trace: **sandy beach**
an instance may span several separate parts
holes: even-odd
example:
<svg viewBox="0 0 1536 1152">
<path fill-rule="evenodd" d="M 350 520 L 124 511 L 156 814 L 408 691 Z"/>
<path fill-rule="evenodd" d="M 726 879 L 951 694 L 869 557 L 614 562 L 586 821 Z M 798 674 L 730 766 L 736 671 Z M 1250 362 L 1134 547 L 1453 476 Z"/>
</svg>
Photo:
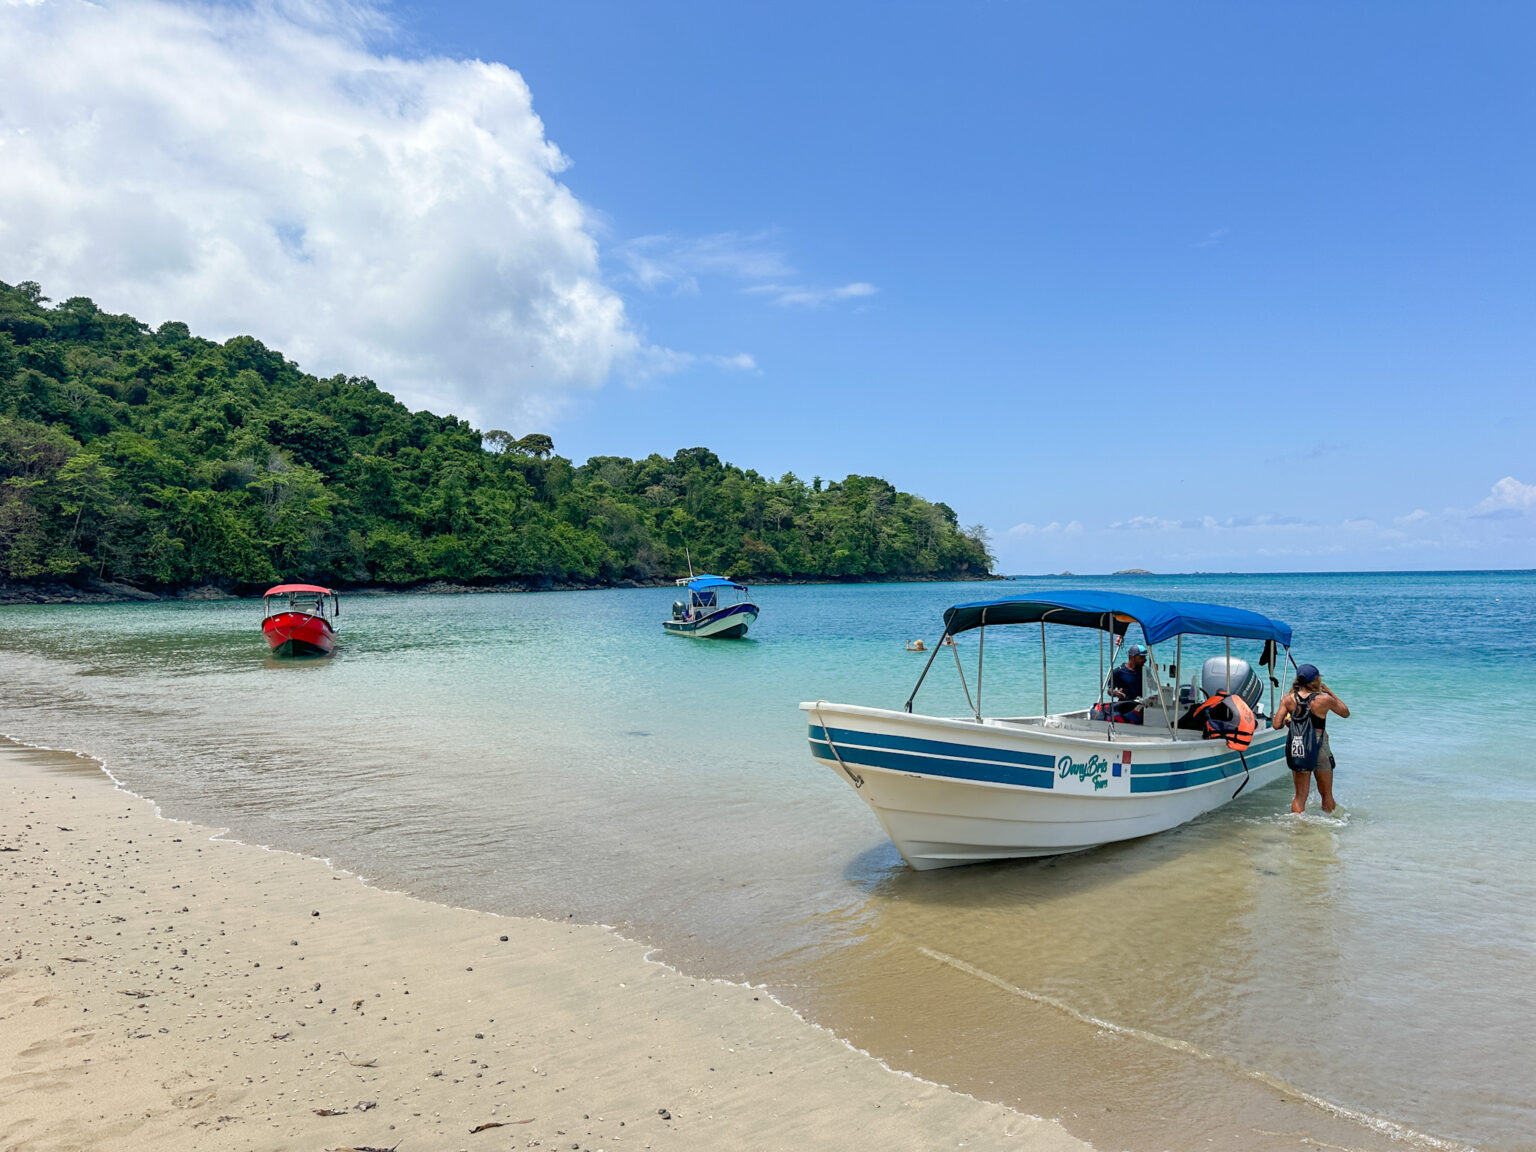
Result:
<svg viewBox="0 0 1536 1152">
<path fill-rule="evenodd" d="M 573 1149 L 998 1148 L 1052 1152 L 1089 1148 L 1057 1125 L 896 1073 L 751 988 L 688 978 L 647 959 L 645 948 L 605 929 L 455 909 L 376 889 L 317 860 L 218 839 L 218 831 L 158 817 L 150 803 L 116 788 L 96 764 L 78 757 L 2 744 L 0 748 L 0 875 L 6 916 L 0 934 L 0 1149 L 398 1149 L 402 1152 L 536 1147 Z"/>
</svg>

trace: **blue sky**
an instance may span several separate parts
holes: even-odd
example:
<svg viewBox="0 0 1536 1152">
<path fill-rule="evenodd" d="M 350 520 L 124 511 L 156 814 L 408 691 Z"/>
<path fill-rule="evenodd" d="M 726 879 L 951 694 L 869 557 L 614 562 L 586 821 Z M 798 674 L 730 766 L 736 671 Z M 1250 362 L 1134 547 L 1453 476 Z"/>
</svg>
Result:
<svg viewBox="0 0 1536 1152">
<path fill-rule="evenodd" d="M 285 21 L 313 38 L 310 74 L 328 67 L 327 36 L 352 54 L 337 68 L 353 91 L 368 59 L 411 63 L 401 114 L 416 149 L 453 148 L 454 182 L 473 176 L 485 142 L 423 135 L 422 119 L 488 83 L 512 109 L 496 121 L 496 202 L 448 202 L 426 232 L 467 263 L 431 263 L 432 300 L 376 294 L 373 307 L 424 317 L 418 349 L 338 313 L 326 327 L 275 311 L 250 319 L 258 334 L 316 369 L 370 371 L 383 385 L 490 425 L 550 432 L 564 455 L 637 455 L 701 444 L 764 474 L 879 474 L 987 526 L 1004 572 L 1536 567 L 1536 379 L 1536 72 L 1528 66 L 1536 9 L 1510 4 L 826 4 L 400 3 L 381 9 L 284 4 L 189 9 L 216 29 L 223 10 L 262 20 L 267 43 L 283 44 Z M 92 263 L 33 251 L 8 270 L 0 176 L 0 279 L 39 278 L 56 298 L 78 291 L 137 314 L 132 289 L 195 321 L 208 296 L 140 272 L 92 287 Z M 338 207 L 290 194 L 296 173 L 276 198 L 296 271 L 271 275 L 332 298 L 348 289 L 322 248 Z M 559 295 L 564 318 L 536 348 L 456 340 L 458 362 L 427 350 L 456 320 L 431 320 L 435 300 L 478 315 L 476 332 L 551 312 L 536 296 L 545 280 L 579 286 Z M 537 131 L 560 155 L 531 180 L 549 227 L 501 215 Z M 63 18 L 72 0 L 43 0 L 18 17 L 34 36 L 81 37 L 95 15 Z M 293 115 L 294 95 L 269 108 L 253 78 L 244 120 Z M 337 112 L 314 135 L 331 141 L 366 132 Z M 245 291 L 205 324 L 238 327 Z M 494 260 L 474 263 L 475 251 L 510 235 Z M 220 52 L 263 40 L 219 35 Z M 124 16 L 174 6 L 140 0 Z"/>
</svg>

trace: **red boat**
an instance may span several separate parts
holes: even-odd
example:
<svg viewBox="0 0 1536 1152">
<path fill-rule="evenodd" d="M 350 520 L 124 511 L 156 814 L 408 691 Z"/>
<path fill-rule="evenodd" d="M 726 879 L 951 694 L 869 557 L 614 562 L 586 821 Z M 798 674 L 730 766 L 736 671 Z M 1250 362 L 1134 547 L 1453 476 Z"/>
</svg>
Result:
<svg viewBox="0 0 1536 1152">
<path fill-rule="evenodd" d="M 264 615 L 262 629 L 274 654 L 281 656 L 326 655 L 331 654 L 336 642 L 335 618 L 339 616 L 339 596 L 333 591 L 323 587 L 305 584 L 282 584 L 269 589 L 264 595 Z"/>
</svg>

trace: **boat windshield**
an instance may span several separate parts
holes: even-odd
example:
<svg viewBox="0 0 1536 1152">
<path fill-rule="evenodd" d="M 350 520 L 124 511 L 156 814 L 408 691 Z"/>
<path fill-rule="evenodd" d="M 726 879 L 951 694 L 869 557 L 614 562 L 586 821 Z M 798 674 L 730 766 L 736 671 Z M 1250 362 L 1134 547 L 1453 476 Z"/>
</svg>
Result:
<svg viewBox="0 0 1536 1152">
<path fill-rule="evenodd" d="M 325 597 L 308 593 L 268 596 L 264 600 L 265 612 L 268 616 L 284 612 L 297 612 L 317 616 L 327 616 Z"/>
<path fill-rule="evenodd" d="M 695 608 L 710 609 L 720 606 L 744 602 L 748 591 L 746 587 L 727 578 L 711 575 L 705 575 L 679 580 L 679 584 L 688 587 L 690 604 Z"/>
</svg>

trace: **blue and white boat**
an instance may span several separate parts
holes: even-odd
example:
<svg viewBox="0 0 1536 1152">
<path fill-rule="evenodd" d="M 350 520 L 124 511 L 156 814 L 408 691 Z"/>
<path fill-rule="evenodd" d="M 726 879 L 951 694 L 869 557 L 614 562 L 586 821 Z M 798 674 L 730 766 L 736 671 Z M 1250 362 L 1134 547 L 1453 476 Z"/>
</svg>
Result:
<svg viewBox="0 0 1536 1152">
<path fill-rule="evenodd" d="M 687 587 L 687 599 L 673 602 L 671 618 L 663 621 L 664 629 L 670 633 L 698 638 L 716 638 L 731 639 L 744 637 L 758 615 L 758 607 L 747 598 L 748 588 L 727 578 L 713 575 L 701 575 L 678 580 L 678 585 Z"/>
<path fill-rule="evenodd" d="M 944 612 L 944 631 L 902 711 L 820 701 L 804 702 L 812 757 L 844 778 L 870 806 L 907 863 L 920 871 L 977 862 L 1073 852 L 1171 829 L 1287 774 L 1283 731 L 1270 728 L 1263 704 L 1264 686 L 1250 662 L 1232 656 L 1233 641 L 1258 641 L 1256 665 L 1269 669 L 1268 715 L 1273 715 L 1278 668 L 1291 647 L 1291 627 L 1254 612 L 1216 605 L 1161 601 L 1115 592 L 1082 590 L 956 605 Z M 1034 717 L 985 717 L 981 697 L 987 629 L 1034 624 L 1040 626 L 1042 711 Z M 1046 624 L 1099 631 L 1099 699 L 1096 707 L 1050 711 Z M 1106 668 L 1134 625 L 1142 634 L 1149 653 L 1135 723 L 1114 722 L 1115 707 L 1104 700 Z M 913 700 L 938 655 L 952 651 L 973 715 L 958 718 L 913 714 Z M 1231 747 L 1187 719 L 1202 702 L 1224 691 L 1244 699 L 1257 724 L 1247 747 Z M 1220 638 L 1226 645 L 1183 684 L 1179 683 L 1185 636 Z M 944 643 L 974 630 L 978 638 L 973 697 L 957 645 Z"/>
</svg>

